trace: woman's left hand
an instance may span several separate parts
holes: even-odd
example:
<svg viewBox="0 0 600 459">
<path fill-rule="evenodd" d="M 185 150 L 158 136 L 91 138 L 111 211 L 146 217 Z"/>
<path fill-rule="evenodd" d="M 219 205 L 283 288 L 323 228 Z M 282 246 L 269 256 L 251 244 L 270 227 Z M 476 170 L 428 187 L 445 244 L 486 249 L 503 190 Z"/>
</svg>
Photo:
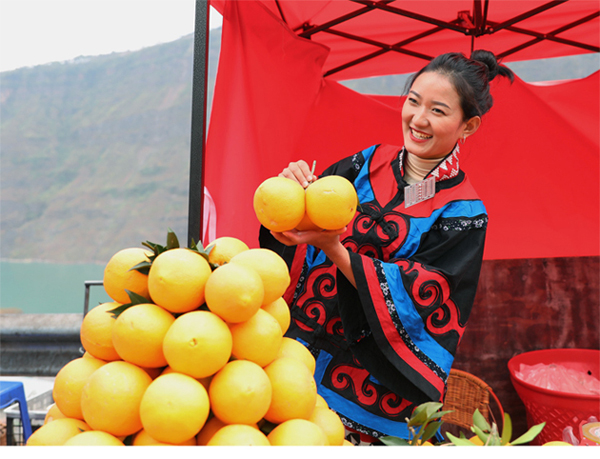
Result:
<svg viewBox="0 0 600 459">
<path fill-rule="evenodd" d="M 272 236 L 283 244 L 289 246 L 301 244 L 310 244 L 322 250 L 325 254 L 338 268 L 343 273 L 353 286 L 356 286 L 354 275 L 348 250 L 344 247 L 340 240 L 340 235 L 346 231 L 347 227 L 336 230 L 299 231 L 294 229 L 294 230 L 278 233 L 271 231 Z"/>
<path fill-rule="evenodd" d="M 339 244 L 339 236 L 346 231 L 346 227 L 336 230 L 298 231 L 296 229 L 279 233 L 271 231 L 272 236 L 283 244 L 289 246 L 304 244 L 312 245 L 326 252 L 328 247 Z"/>
</svg>

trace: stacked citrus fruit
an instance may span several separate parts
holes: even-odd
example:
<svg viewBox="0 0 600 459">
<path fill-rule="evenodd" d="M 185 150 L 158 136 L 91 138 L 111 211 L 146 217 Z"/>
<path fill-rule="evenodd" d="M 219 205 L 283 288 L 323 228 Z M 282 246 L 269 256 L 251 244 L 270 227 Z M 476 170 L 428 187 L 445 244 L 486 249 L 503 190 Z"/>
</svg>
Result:
<svg viewBox="0 0 600 459">
<path fill-rule="evenodd" d="M 345 445 L 342 422 L 317 392 L 314 377 L 315 359 L 304 345 L 284 335 L 290 324 L 290 313 L 283 296 L 291 281 L 287 265 L 275 252 L 265 249 L 251 249 L 236 238 L 218 238 L 206 248 L 148 245 L 153 251 L 129 248 L 116 253 L 105 267 L 104 288 L 114 301 L 96 306 L 84 316 L 80 333 L 85 355 L 66 364 L 57 374 L 53 389 L 54 406 L 50 409 L 44 424 L 32 434 L 26 445 Z"/>
</svg>

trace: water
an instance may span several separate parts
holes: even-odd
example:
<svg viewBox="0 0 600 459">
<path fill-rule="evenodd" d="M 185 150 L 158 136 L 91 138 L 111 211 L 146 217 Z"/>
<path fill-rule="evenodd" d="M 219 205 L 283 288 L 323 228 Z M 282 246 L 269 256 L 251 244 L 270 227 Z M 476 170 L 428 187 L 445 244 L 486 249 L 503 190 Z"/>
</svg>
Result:
<svg viewBox="0 0 600 459">
<path fill-rule="evenodd" d="M 85 296 L 85 290 L 84 281 L 102 280 L 103 276 L 104 264 L 68 264 L 33 262 L 9 261 L 0 261 L 0 310 L 15 309 L 25 313 L 83 313 Z M 112 301 L 101 286 L 90 286 L 89 310 L 100 303 Z"/>
</svg>

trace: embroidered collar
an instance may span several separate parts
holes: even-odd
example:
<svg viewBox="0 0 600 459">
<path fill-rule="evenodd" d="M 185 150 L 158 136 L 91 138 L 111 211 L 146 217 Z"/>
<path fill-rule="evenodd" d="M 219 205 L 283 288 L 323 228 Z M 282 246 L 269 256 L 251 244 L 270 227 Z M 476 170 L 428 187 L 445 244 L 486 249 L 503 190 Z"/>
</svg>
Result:
<svg viewBox="0 0 600 459">
<path fill-rule="evenodd" d="M 425 178 L 430 176 L 434 176 L 436 182 L 438 182 L 452 178 L 458 175 L 459 171 L 459 161 L 458 156 L 460 151 L 458 142 L 454 149 L 444 158 L 441 161 L 434 169 L 427 174 Z M 399 154 L 400 169 L 404 176 L 403 162 L 406 150 L 403 146 Z"/>
</svg>

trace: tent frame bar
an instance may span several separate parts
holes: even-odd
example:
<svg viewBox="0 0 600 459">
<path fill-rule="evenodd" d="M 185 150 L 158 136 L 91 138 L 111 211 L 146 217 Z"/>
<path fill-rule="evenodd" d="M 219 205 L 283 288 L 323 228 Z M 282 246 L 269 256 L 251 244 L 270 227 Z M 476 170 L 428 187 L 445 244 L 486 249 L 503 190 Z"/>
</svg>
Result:
<svg viewBox="0 0 600 459">
<path fill-rule="evenodd" d="M 530 10 L 501 23 L 496 23 L 488 21 L 489 0 L 473 0 L 473 12 L 465 11 L 458 12 L 458 18 L 451 22 L 447 22 L 395 7 L 390 5 L 394 0 L 349 0 L 364 7 L 351 12 L 319 25 L 304 24 L 295 30 L 300 37 L 309 39 L 316 33 L 323 32 L 371 45 L 379 49 L 328 71 L 323 75 L 326 77 L 391 51 L 397 52 L 430 61 L 433 57 L 403 48 L 408 44 L 443 30 L 451 30 L 471 36 L 471 53 L 474 49 L 476 37 L 494 33 L 504 29 L 513 32 L 531 36 L 535 38 L 501 53 L 496 54 L 501 58 L 545 40 L 552 41 L 566 45 L 577 47 L 594 52 L 600 52 L 600 47 L 558 37 L 556 35 L 576 26 L 596 18 L 600 13 L 596 12 L 553 31 L 549 33 L 541 33 L 517 27 L 513 25 L 536 15 L 567 2 L 569 0 L 553 0 Z M 380 10 L 410 18 L 437 26 L 427 31 L 395 44 L 388 44 L 331 28 L 374 10 Z"/>
<path fill-rule="evenodd" d="M 188 232 L 187 237 L 188 247 L 192 247 L 192 242 L 198 243 L 201 239 L 203 224 L 204 176 L 206 125 L 207 91 L 209 28 L 209 14 L 210 0 L 196 0 L 195 11 L 194 51 L 193 68 L 191 119 L 190 164 L 188 209 Z"/>
</svg>

